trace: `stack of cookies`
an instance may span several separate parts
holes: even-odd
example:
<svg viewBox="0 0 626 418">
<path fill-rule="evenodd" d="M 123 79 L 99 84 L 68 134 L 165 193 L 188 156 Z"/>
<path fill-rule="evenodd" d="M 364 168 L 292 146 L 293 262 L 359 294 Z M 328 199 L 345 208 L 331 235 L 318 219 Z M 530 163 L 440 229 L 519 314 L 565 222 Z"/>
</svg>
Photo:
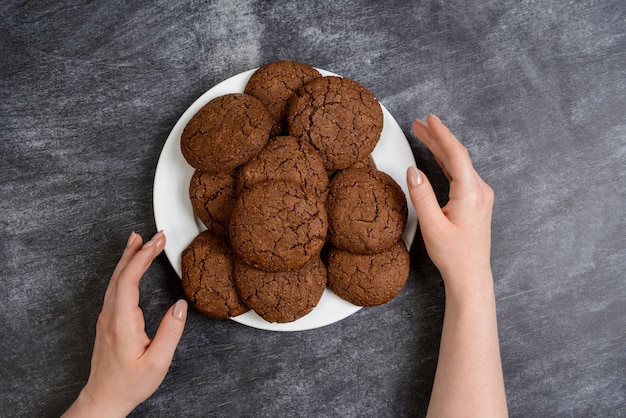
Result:
<svg viewBox="0 0 626 418">
<path fill-rule="evenodd" d="M 251 309 L 266 321 L 281 323 L 293 321 L 307 314 L 316 306 L 327 287 L 343 299 L 360 306 L 372 306 L 386 303 L 399 293 L 408 277 L 409 255 L 402 239 L 407 217 L 406 199 L 399 185 L 388 175 L 375 169 L 369 157 L 380 137 L 383 125 L 382 108 L 372 93 L 355 81 L 335 76 L 323 77 L 317 70 L 307 65 L 290 61 L 280 61 L 265 65 L 253 73 L 242 94 L 227 94 L 213 99 L 191 118 L 181 136 L 181 151 L 187 162 L 196 170 L 190 182 L 189 194 L 195 214 L 207 228 L 192 241 L 182 254 L 182 282 L 185 295 L 195 309 L 214 318 L 234 317 Z"/>
</svg>

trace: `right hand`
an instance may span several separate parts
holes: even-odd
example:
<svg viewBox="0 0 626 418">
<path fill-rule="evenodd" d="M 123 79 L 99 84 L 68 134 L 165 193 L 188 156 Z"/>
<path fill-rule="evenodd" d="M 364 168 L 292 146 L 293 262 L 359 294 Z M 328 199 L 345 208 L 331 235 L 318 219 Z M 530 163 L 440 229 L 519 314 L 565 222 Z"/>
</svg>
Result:
<svg viewBox="0 0 626 418">
<path fill-rule="evenodd" d="M 416 210 L 423 239 L 429 256 L 440 272 L 446 286 L 446 291 L 457 289 L 462 292 L 470 287 L 483 285 L 482 281 L 489 280 L 488 284 L 492 284 L 490 262 L 491 230 L 491 220 L 494 197 L 493 191 L 480 177 L 473 167 L 467 150 L 435 115 L 429 115 L 426 123 L 416 119 L 413 129 L 415 134 L 432 153 L 450 182 L 448 203 L 441 209 L 430 183 L 424 173 L 411 166 L 407 171 L 407 182 L 411 200 Z"/>
</svg>

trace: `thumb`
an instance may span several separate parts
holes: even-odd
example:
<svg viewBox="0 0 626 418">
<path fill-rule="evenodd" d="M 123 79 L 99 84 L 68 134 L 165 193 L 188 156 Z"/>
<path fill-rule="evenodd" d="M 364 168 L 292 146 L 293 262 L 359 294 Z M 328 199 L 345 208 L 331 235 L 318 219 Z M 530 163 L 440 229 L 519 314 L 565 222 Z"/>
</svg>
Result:
<svg viewBox="0 0 626 418">
<path fill-rule="evenodd" d="M 420 226 L 423 229 L 425 225 L 437 225 L 447 220 L 440 207 L 432 187 L 425 174 L 415 167 L 409 167 L 407 170 L 407 182 L 410 198 L 416 212 Z"/>
<path fill-rule="evenodd" d="M 156 364 L 166 369 L 169 368 L 177 346 L 182 336 L 187 316 L 188 304 L 184 299 L 180 299 L 166 312 L 147 351 L 146 356 L 150 357 L 154 364 Z"/>
</svg>

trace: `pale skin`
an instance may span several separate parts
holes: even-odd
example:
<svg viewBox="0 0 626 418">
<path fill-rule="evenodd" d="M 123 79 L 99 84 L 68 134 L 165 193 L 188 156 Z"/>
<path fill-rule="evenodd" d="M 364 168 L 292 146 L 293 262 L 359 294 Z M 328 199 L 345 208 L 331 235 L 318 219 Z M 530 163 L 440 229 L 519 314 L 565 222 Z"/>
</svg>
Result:
<svg viewBox="0 0 626 418">
<path fill-rule="evenodd" d="M 421 233 L 429 256 L 440 272 L 445 284 L 446 304 L 438 364 L 427 416 L 432 417 L 502 417 L 508 416 L 500 357 L 493 280 L 490 264 L 491 218 L 494 197 L 492 189 L 481 179 L 474 169 L 466 149 L 433 114 L 424 122 L 416 120 L 413 131 L 432 153 L 450 182 L 449 202 L 441 209 L 426 175 L 414 167 L 407 169 L 407 182 L 411 201 L 418 216 Z M 168 371 L 177 345 L 182 335 L 187 315 L 187 302 L 180 300 L 166 312 L 153 339 L 146 336 L 144 319 L 139 303 L 139 282 L 153 260 L 165 247 L 165 235 L 161 231 L 145 244 L 138 234 L 132 233 L 106 290 L 102 311 L 98 319 L 90 375 L 87 383 L 64 417 L 124 417 L 157 390 Z"/>
<path fill-rule="evenodd" d="M 98 318 L 89 379 L 74 403 L 63 416 L 68 417 L 124 417 L 154 392 L 162 382 L 169 368 L 177 345 L 182 335 L 187 315 L 187 302 L 181 299 L 166 312 L 152 340 L 146 335 L 143 313 L 139 307 L 139 281 L 154 259 L 163 250 L 166 236 L 160 231 L 151 240 L 145 243 L 138 234 L 132 233 L 121 258 L 113 273 L 105 295 L 102 310 Z"/>
<path fill-rule="evenodd" d="M 490 265 L 491 219 L 494 196 L 492 189 L 482 180 L 473 167 L 467 150 L 435 115 L 430 115 L 425 122 L 417 120 L 413 127 L 416 135 L 432 153 L 450 183 L 448 203 L 441 209 L 426 175 L 413 167 L 406 170 L 410 197 L 418 216 L 421 233 L 429 256 L 442 275 L 445 287 L 446 303 L 438 363 L 427 416 L 432 417 L 508 417 L 499 346 L 493 279 Z"/>
</svg>

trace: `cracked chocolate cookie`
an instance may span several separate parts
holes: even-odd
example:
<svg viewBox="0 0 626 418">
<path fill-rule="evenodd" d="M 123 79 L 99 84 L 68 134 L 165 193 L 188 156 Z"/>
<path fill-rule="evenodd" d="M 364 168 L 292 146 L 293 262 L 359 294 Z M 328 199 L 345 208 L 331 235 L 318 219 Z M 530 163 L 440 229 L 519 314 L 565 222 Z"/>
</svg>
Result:
<svg viewBox="0 0 626 418">
<path fill-rule="evenodd" d="M 196 237 L 182 253 L 182 285 L 185 296 L 193 308 L 205 315 L 219 319 L 226 319 L 246 312 L 250 309 L 241 301 L 234 284 L 233 271 L 234 253 L 226 240 L 213 234 L 209 231 L 204 231 Z"/>
<path fill-rule="evenodd" d="M 209 173 L 196 170 L 191 179 L 189 189 L 189 195 L 195 215 L 199 218 L 209 231 L 224 237 L 228 236 L 228 229 L 230 218 L 236 199 L 236 177 L 235 172 L 231 172 Z"/>
<path fill-rule="evenodd" d="M 382 171 L 365 169 L 349 168 L 338 173 L 331 179 L 327 201 L 327 209 L 329 224 L 328 238 L 332 245 L 344 250 L 359 254 L 374 254 L 388 249 L 400 239 L 406 226 L 408 211 L 406 198 L 401 188 L 392 177 Z"/>
<path fill-rule="evenodd" d="M 329 76 L 316 79 L 306 84 L 292 96 L 289 102 L 286 117 L 289 134 L 308 140 L 320 153 L 325 163 L 326 169 L 330 172 L 347 168 L 368 155 L 373 151 L 380 137 L 383 126 L 383 115 L 381 106 L 373 94 L 363 86 L 350 79 L 334 76 Z"/>
<path fill-rule="evenodd" d="M 369 255 L 363 255 L 355 254 L 333 247 L 329 251 L 327 255 L 328 279 L 328 287 L 338 296 L 358 306 L 375 306 L 389 302 L 402 290 L 408 278 L 410 262 L 410 255 L 403 240 L 399 240 L 389 249 L 380 253 Z"/>
<path fill-rule="evenodd" d="M 267 108 L 271 115 L 273 124 L 271 134 L 275 136 L 285 132 L 284 121 L 288 101 L 294 92 L 313 79 L 321 77 L 321 74 L 314 68 L 305 64 L 291 61 L 277 61 L 265 65 L 259 68 L 254 72 L 245 86 L 244 93 L 258 98 Z"/>
<path fill-rule="evenodd" d="M 199 170 L 213 173 L 225 171 L 231 171 L 258 153 L 268 141 L 272 122 L 270 113 L 261 102 L 253 96 L 236 93 L 232 93 L 217 97 L 209 102 L 192 117 L 185 127 L 181 135 L 181 152 L 188 163 L 193 167 Z"/>
<path fill-rule="evenodd" d="M 370 155 L 366 156 L 366 157 L 359 160 L 353 164 L 350 168 L 369 169 L 376 169 L 376 167 Z"/>
<path fill-rule="evenodd" d="M 287 181 L 266 181 L 257 184 L 241 194 L 236 202 L 229 226 L 230 240 L 234 250 L 243 261 L 252 266 L 267 271 L 284 271 L 300 268 L 310 259 L 319 253 L 326 240 L 328 223 L 326 209 L 323 201 L 312 194 L 306 193 L 298 183 Z"/>
<path fill-rule="evenodd" d="M 298 269 L 284 272 L 267 272 L 250 266 L 235 258 L 235 284 L 240 296 L 246 305 L 266 321 L 278 323 L 292 322 L 308 314 L 318 303 L 326 287 L 327 277 L 327 271 L 319 256 L 315 255 L 305 265 Z"/>
<path fill-rule="evenodd" d="M 324 164 L 319 154 L 309 143 L 290 136 L 280 136 L 271 140 L 259 153 L 240 168 L 237 178 L 237 190 L 241 192 L 262 181 L 271 180 L 286 180 L 298 183 L 307 191 L 325 200 L 328 190 L 328 176 L 325 170 Z"/>
</svg>

